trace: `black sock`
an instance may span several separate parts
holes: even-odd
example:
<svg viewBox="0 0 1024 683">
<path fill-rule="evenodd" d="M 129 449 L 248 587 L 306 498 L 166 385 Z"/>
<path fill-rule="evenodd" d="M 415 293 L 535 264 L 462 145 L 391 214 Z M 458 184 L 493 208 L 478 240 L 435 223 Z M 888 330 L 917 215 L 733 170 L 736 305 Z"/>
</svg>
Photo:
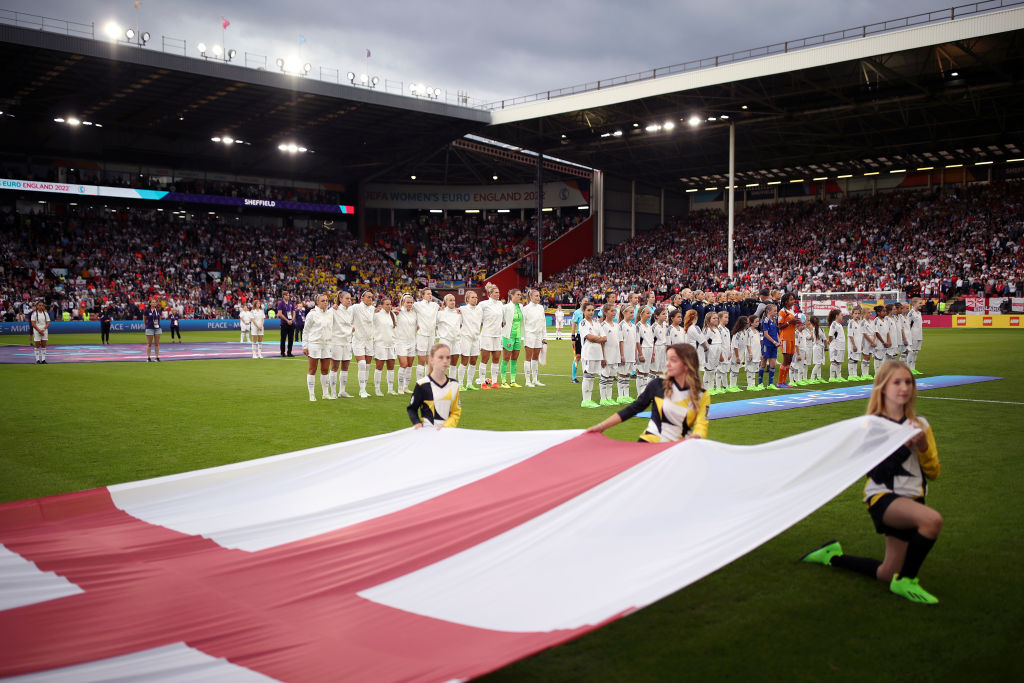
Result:
<svg viewBox="0 0 1024 683">
<path fill-rule="evenodd" d="M 919 532 L 915 531 L 909 541 L 903 566 L 898 575 L 902 578 L 915 578 L 917 575 L 923 562 L 935 543 L 936 539 L 932 539 L 922 536 Z"/>
<path fill-rule="evenodd" d="M 872 558 L 861 557 L 846 555 L 838 555 L 831 558 L 830 565 L 863 574 L 873 579 L 877 577 L 877 569 L 881 566 L 881 562 Z"/>
</svg>

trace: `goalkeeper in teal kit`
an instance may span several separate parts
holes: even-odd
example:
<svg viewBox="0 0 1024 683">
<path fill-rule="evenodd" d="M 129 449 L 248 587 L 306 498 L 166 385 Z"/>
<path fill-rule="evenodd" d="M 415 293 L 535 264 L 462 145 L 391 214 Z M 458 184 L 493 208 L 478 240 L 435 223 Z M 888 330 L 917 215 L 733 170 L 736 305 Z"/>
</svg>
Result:
<svg viewBox="0 0 1024 683">
<path fill-rule="evenodd" d="M 509 298 L 503 309 L 502 334 L 501 387 L 506 388 L 512 387 L 517 388 L 521 386 L 516 382 L 518 361 L 523 344 L 523 319 L 522 308 L 520 304 L 522 296 L 521 291 L 517 289 L 510 289 Z"/>
</svg>

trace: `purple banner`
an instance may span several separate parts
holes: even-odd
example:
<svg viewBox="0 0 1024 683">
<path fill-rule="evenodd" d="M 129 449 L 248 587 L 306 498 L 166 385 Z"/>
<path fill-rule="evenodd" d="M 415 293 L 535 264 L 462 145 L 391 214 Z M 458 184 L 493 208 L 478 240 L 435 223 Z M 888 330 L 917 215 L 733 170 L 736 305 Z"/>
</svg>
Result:
<svg viewBox="0 0 1024 683">
<path fill-rule="evenodd" d="M 355 206 L 343 205 L 319 204 L 302 202 L 212 195 L 169 192 L 161 199 L 168 201 L 250 207 L 338 214 L 355 214 Z"/>
</svg>

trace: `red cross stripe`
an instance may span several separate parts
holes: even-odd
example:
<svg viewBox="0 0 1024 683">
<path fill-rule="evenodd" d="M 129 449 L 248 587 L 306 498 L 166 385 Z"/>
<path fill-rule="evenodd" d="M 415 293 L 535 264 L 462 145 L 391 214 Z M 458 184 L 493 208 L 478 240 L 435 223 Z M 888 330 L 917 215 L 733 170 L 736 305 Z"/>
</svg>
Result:
<svg viewBox="0 0 1024 683">
<path fill-rule="evenodd" d="M 488 477 L 408 508 L 328 533 L 257 552 L 224 549 L 210 540 L 145 523 L 116 508 L 105 489 L 0 506 L 0 543 L 47 571 L 56 573 L 82 588 L 84 593 L 0 612 L 0 676 L 27 674 L 126 654 L 179 642 L 282 681 L 437 679 L 469 678 L 601 626 L 596 624 L 572 630 L 526 633 L 493 631 L 421 616 L 371 602 L 356 593 L 430 565 L 520 525 L 665 450 L 671 444 L 642 447 L 585 433 Z"/>
</svg>

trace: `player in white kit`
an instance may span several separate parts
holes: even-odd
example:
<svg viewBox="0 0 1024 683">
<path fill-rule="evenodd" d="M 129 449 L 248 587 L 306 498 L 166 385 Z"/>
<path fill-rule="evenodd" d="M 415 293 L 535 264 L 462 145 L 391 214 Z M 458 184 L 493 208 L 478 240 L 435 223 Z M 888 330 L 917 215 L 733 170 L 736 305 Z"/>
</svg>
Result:
<svg viewBox="0 0 1024 683">
<path fill-rule="evenodd" d="M 330 398 L 352 398 L 346 390 L 350 360 L 352 356 L 352 338 L 353 334 L 352 311 L 352 297 L 349 292 L 343 290 L 337 294 L 335 304 L 330 310 L 334 322 L 331 349 L 331 357 Z"/>
<path fill-rule="evenodd" d="M 369 398 L 369 394 L 366 390 L 369 378 L 369 369 L 373 359 L 373 336 L 374 324 L 373 319 L 375 311 L 373 291 L 365 290 L 361 296 L 361 302 L 352 305 L 353 339 L 352 343 L 353 355 L 357 363 L 357 378 L 360 398 Z"/>
<path fill-rule="evenodd" d="M 465 303 L 460 309 L 462 323 L 458 353 L 461 359 L 461 363 L 458 369 L 457 381 L 460 386 L 469 391 L 476 391 L 481 389 L 474 381 L 476 370 L 477 361 L 480 354 L 480 336 L 482 321 L 482 311 L 478 303 L 479 298 L 475 290 L 469 289 L 465 295 Z"/>
<path fill-rule="evenodd" d="M 396 318 L 392 308 L 392 300 L 388 297 L 384 297 L 379 310 L 374 313 L 373 322 L 374 357 L 376 364 L 374 375 L 374 394 L 381 397 L 380 381 L 382 372 L 386 364 L 387 395 L 395 395 L 394 386 L 394 372 L 396 353 L 395 338 Z"/>
<path fill-rule="evenodd" d="M 523 342 L 525 354 L 524 367 L 524 373 L 526 377 L 525 387 L 541 387 L 545 385 L 539 381 L 539 361 L 542 349 L 546 343 L 546 314 L 544 306 L 540 302 L 540 289 L 532 289 L 527 292 L 528 303 L 522 307 Z"/>
<path fill-rule="evenodd" d="M 456 379 L 459 361 L 460 343 L 462 322 L 460 313 L 456 306 L 455 296 L 450 293 L 444 296 L 443 305 L 437 313 L 436 326 L 438 342 L 446 344 L 450 350 L 450 364 L 447 371 L 450 379 Z"/>
<path fill-rule="evenodd" d="M 440 305 L 434 297 L 429 287 L 425 287 L 419 291 L 420 298 L 414 305 L 417 315 L 417 326 L 416 349 L 418 359 L 417 372 L 417 381 L 429 374 L 428 361 L 428 353 L 435 341 L 436 333 L 437 314 L 440 309 Z"/>
<path fill-rule="evenodd" d="M 396 315 L 395 339 L 396 353 L 399 364 L 397 390 L 399 394 L 410 394 L 414 392 L 410 387 L 414 362 L 416 358 L 416 327 L 417 315 L 414 307 L 415 299 L 411 294 L 405 294 L 401 298 Z"/>
<path fill-rule="evenodd" d="M 316 296 L 316 304 L 307 315 L 302 342 L 302 353 L 308 357 L 306 382 L 310 401 L 316 401 L 315 392 L 315 378 L 318 365 L 320 369 L 320 380 L 323 398 L 331 398 L 329 379 L 331 360 L 331 349 L 334 321 L 332 312 L 328 308 L 329 297 L 325 292 Z"/>
</svg>

